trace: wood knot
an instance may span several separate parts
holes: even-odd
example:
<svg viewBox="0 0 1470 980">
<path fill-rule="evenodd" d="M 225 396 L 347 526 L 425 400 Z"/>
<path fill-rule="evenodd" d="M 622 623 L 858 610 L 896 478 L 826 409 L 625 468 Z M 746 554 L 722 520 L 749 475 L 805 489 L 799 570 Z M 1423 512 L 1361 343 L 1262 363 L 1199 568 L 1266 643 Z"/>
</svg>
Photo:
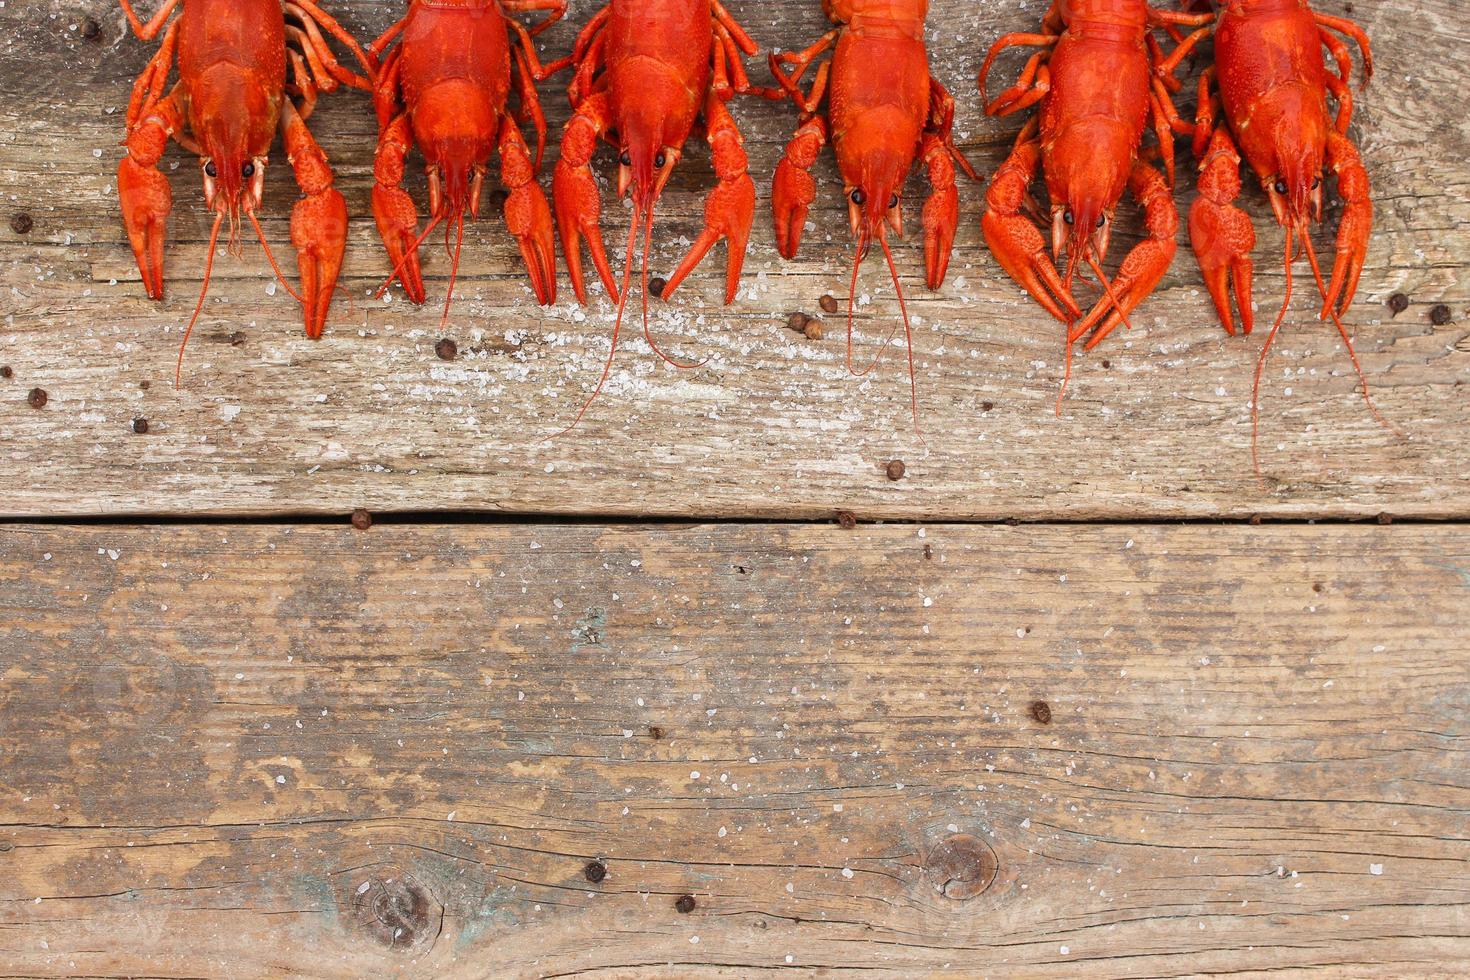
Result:
<svg viewBox="0 0 1470 980">
<path fill-rule="evenodd" d="M 962 901 L 973 899 L 987 890 L 995 880 L 998 870 L 998 860 L 993 850 L 983 841 L 973 835 L 958 833 L 950 836 L 941 841 L 931 850 L 925 863 L 925 875 L 936 891 L 953 900 Z"/>
<path fill-rule="evenodd" d="M 408 948 L 436 938 L 442 926 L 444 908 L 419 881 L 408 875 L 394 874 L 368 878 L 356 888 L 353 900 L 353 918 L 368 934 L 383 945 L 395 948 Z"/>
</svg>

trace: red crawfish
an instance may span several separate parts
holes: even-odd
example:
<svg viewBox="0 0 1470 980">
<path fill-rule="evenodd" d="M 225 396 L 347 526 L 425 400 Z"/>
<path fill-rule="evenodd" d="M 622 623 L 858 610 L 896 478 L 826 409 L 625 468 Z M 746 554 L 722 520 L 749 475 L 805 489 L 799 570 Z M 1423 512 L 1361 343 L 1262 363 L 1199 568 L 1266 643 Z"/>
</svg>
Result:
<svg viewBox="0 0 1470 980">
<path fill-rule="evenodd" d="M 119 0 L 135 34 L 148 41 L 163 33 L 159 48 L 133 86 L 127 116 L 127 153 L 118 167 L 118 186 L 125 227 L 149 298 L 162 299 L 166 219 L 172 208 L 172 190 L 158 166 L 170 138 L 200 158 L 206 204 L 215 213 L 199 299 L 180 346 L 179 361 L 207 294 L 221 224 L 228 218 L 230 252 L 240 252 L 239 219 L 242 213 L 253 226 L 274 272 L 290 294 L 302 303 L 307 337 L 321 337 L 345 249 L 347 211 L 326 156 L 305 125 L 321 92 L 330 92 L 342 85 L 370 89 L 370 80 L 340 65 L 325 39 L 329 34 L 348 48 L 369 77 L 376 67 L 350 34 L 311 0 L 168 0 L 147 23 L 140 21 L 128 0 Z M 278 129 L 302 195 L 291 213 L 291 239 L 297 250 L 301 294 L 286 284 L 267 244 L 256 214 L 261 203 L 269 150 Z M 175 65 L 179 79 L 170 87 L 167 82 Z"/>
<path fill-rule="evenodd" d="M 1172 104 L 1173 70 L 1205 34 L 1203 30 L 1181 39 L 1177 28 L 1208 23 L 1211 16 L 1155 10 L 1141 0 L 1053 0 L 1039 33 L 1008 33 L 993 44 L 978 75 L 981 92 L 997 55 L 1013 46 L 1037 47 L 1016 83 L 986 105 L 987 114 L 1003 116 L 1038 104 L 1038 113 L 1022 130 L 1009 157 L 995 172 L 987 191 L 981 230 L 997 262 L 1047 311 L 1067 325 L 1066 373 L 1069 377 L 1073 342 L 1090 333 L 1086 348 L 1095 347 L 1153 291 L 1175 257 L 1178 216 L 1172 197 L 1174 128 L 1187 129 Z M 1125 189 L 1142 205 L 1147 236 L 1128 253 L 1112 281 L 1102 269 L 1115 215 Z M 1044 177 L 1050 208 L 1051 256 L 1035 220 L 1024 211 L 1033 205 L 1028 191 L 1039 169 Z M 1073 278 L 1080 262 L 1088 264 L 1105 291 L 1085 317 L 1071 291 Z M 1139 149 L 1147 126 L 1156 134 L 1167 177 L 1145 160 Z M 1152 32 L 1161 27 L 1183 42 L 1166 58 Z M 1067 253 L 1065 275 L 1059 275 L 1053 261 Z"/>
<path fill-rule="evenodd" d="M 1256 440 L 1260 379 L 1270 348 L 1291 301 L 1293 260 L 1298 242 L 1306 255 L 1323 302 L 1318 319 L 1331 318 L 1344 342 L 1370 411 L 1387 427 L 1369 398 L 1367 382 L 1342 318 L 1351 303 L 1365 260 L 1372 216 L 1369 180 L 1356 147 L 1346 135 L 1352 117 L 1351 52 L 1335 31 L 1356 41 L 1362 56 L 1364 85 L 1373 72 L 1369 37 L 1353 21 L 1312 11 L 1305 0 L 1229 0 L 1222 5 L 1214 25 L 1214 64 L 1201 76 L 1198 120 L 1194 132 L 1194 153 L 1200 160 L 1199 195 L 1189 214 L 1190 239 L 1222 325 L 1232 335 L 1231 285 L 1245 334 L 1253 328 L 1251 291 L 1255 234 L 1249 218 L 1233 203 L 1241 190 L 1239 169 L 1242 157 L 1258 179 L 1285 234 L 1285 297 L 1256 364 L 1251 403 L 1253 463 L 1260 472 Z M 1321 220 L 1324 179 L 1334 175 L 1344 205 L 1329 286 L 1324 281 L 1310 237 L 1310 224 Z M 1334 59 L 1335 73 L 1324 64 L 1323 49 Z M 1329 108 L 1329 95 L 1336 103 L 1335 115 Z"/>
<path fill-rule="evenodd" d="M 596 14 L 577 38 L 572 54 L 548 69 L 576 68 L 567 92 L 574 112 L 565 128 L 552 182 L 556 221 L 570 278 L 579 302 L 587 303 L 580 248 L 584 239 L 599 277 L 618 307 L 609 354 L 597 385 L 572 424 L 578 422 L 609 376 L 629 286 L 635 245 L 640 230 L 644 240 L 642 259 L 644 336 L 652 349 L 672 364 L 650 335 L 647 316 L 647 266 L 654 210 L 698 118 L 702 117 L 718 183 L 706 200 L 704 228 L 660 294 L 666 299 L 718 241 L 727 240 L 726 303 L 736 295 L 754 211 L 755 193 L 741 136 L 725 104 L 737 93 L 777 98 L 780 94 L 751 85 L 741 59 L 757 51 L 755 43 L 717 0 L 612 0 Z M 618 156 L 618 194 L 632 194 L 632 212 L 621 288 L 617 283 L 603 247 L 599 223 L 602 204 L 590 165 L 600 139 L 612 145 Z"/>
<path fill-rule="evenodd" d="M 886 232 L 903 235 L 902 194 L 910 171 L 923 164 L 932 189 L 922 211 L 927 286 L 935 290 L 944 282 L 958 220 L 958 193 L 955 182 L 955 164 L 972 180 L 979 177 L 952 141 L 953 98 L 930 71 L 923 37 L 928 0 L 823 0 L 824 11 L 837 26 L 805 50 L 770 56 L 771 71 L 800 111 L 798 127 L 778 165 L 773 184 L 773 214 L 778 250 L 788 260 L 797 254 L 805 219 L 817 192 L 810 171 L 822 148 L 831 141 L 847 199 L 850 230 L 857 242 L 849 291 L 847 365 L 852 370 L 852 313 L 860 262 L 875 239 L 884 253 L 898 300 L 908 346 L 912 407 L 917 428 L 917 394 L 909 317 Z M 820 62 L 808 92 L 799 87 L 805 74 L 830 48 L 832 56 Z"/>
<path fill-rule="evenodd" d="M 539 303 L 548 304 L 555 300 L 555 266 L 551 211 L 537 180 L 546 138 L 546 125 L 534 84 L 547 76 L 535 53 L 531 39 L 563 16 L 567 0 L 411 0 L 407 13 L 371 45 L 372 54 L 383 58 L 374 98 L 379 128 L 372 199 L 375 218 L 395 276 L 415 304 L 426 299 L 417 248 L 435 227 L 444 224 L 446 249 L 452 231 L 455 241 L 444 313 L 446 320 L 459 263 L 465 214 L 478 218 L 488 159 L 498 151 L 507 196 L 503 207 L 506 223 L 517 243 Z M 430 221 L 420 234 L 416 206 L 402 187 L 407 152 L 416 144 L 425 158 L 428 178 Z M 543 11 L 547 15 L 529 30 L 505 14 Z M 519 126 L 532 123 L 537 136 L 534 160 Z M 513 89 L 519 105 L 514 112 L 506 107 Z"/>
</svg>

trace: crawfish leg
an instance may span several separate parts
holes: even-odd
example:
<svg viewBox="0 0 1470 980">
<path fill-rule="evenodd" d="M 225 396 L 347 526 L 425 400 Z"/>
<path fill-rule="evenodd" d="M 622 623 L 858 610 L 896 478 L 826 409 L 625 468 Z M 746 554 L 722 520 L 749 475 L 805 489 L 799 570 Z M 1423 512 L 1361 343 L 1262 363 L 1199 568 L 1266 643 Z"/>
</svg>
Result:
<svg viewBox="0 0 1470 980">
<path fill-rule="evenodd" d="M 768 58 L 770 70 L 782 89 L 799 109 L 803 120 L 816 112 L 825 94 L 830 62 L 825 60 L 819 65 L 816 77 L 808 94 L 802 94 L 800 87 L 801 80 L 814 61 L 836 41 L 840 32 L 834 29 L 821 37 L 811 47 L 799 52 L 771 53 Z M 793 66 L 792 71 L 783 70 L 782 65 Z"/>
<path fill-rule="evenodd" d="M 930 112 L 920 147 L 920 159 L 926 168 L 931 191 L 924 205 L 922 216 L 925 248 L 926 282 L 930 289 L 938 289 L 946 275 L 958 222 L 958 193 L 955 181 L 955 163 L 973 180 L 979 176 L 953 143 L 952 129 L 954 100 L 939 82 L 931 78 Z M 895 230 L 902 232 L 896 211 L 893 215 Z"/>
<path fill-rule="evenodd" d="M 508 12 L 521 13 L 534 13 L 545 12 L 546 16 L 531 27 L 529 33 L 534 36 L 538 35 L 565 16 L 568 6 L 568 0 L 500 0 L 500 6 Z"/>
<path fill-rule="evenodd" d="M 1249 334 L 1254 326 L 1251 293 L 1253 265 L 1250 255 L 1255 245 L 1254 229 L 1248 216 L 1233 203 L 1240 193 L 1240 155 L 1224 125 L 1214 130 L 1200 165 L 1199 196 L 1191 207 L 1188 223 L 1192 247 L 1223 327 L 1230 335 L 1236 333 L 1231 309 L 1230 286 L 1233 277 L 1235 299 L 1244 333 Z"/>
<path fill-rule="evenodd" d="M 155 38 L 178 4 L 180 0 L 167 0 L 146 24 L 139 19 L 133 9 L 129 0 L 120 0 L 121 5 L 132 29 L 137 37 L 143 40 L 151 40 Z"/>
<path fill-rule="evenodd" d="M 1004 270 L 1048 312 L 1062 322 L 1069 324 L 1081 316 L 1080 308 L 1057 272 L 1036 223 L 1022 212 L 1029 195 L 1028 189 L 1039 168 L 1041 151 L 1034 118 L 1022 131 L 1011 154 L 995 172 L 986 191 L 986 209 L 982 215 L 982 231 L 990 250 Z"/>
<path fill-rule="evenodd" d="M 747 57 L 755 54 L 759 47 L 741 26 L 717 0 L 712 0 L 712 10 L 715 20 L 715 32 L 717 44 L 721 50 L 715 53 L 716 73 L 720 71 L 722 54 L 730 89 L 736 93 L 753 95 L 772 100 L 779 100 L 786 95 L 783 89 L 755 86 L 751 84 L 742 60 L 742 55 Z M 728 97 L 722 92 L 722 98 Z"/>
<path fill-rule="evenodd" d="M 540 64 L 533 47 L 530 33 L 518 23 L 511 22 L 511 26 L 520 39 L 515 48 L 515 71 L 513 82 L 520 103 L 514 117 L 518 124 L 531 123 L 536 135 L 536 152 L 534 160 L 534 174 L 540 174 L 547 137 L 547 124 L 535 83 L 547 77 L 545 68 Z"/>
<path fill-rule="evenodd" d="M 984 110 L 988 115 L 1003 116 L 1026 109 L 1043 99 L 1050 91 L 1050 68 L 1045 62 L 1049 51 L 1037 51 L 1027 61 L 1016 83 L 985 105 Z M 1049 47 L 1055 44 L 1060 36 L 1027 34 L 1005 35 L 996 42 L 982 67 L 979 79 L 982 100 L 986 99 L 985 82 L 991 63 L 1005 42 L 1013 44 L 1043 44 Z"/>
<path fill-rule="evenodd" d="M 1128 253 L 1112 283 L 1112 297 L 1104 295 L 1080 324 L 1070 331 L 1069 343 L 1091 331 L 1092 335 L 1084 346 L 1090 350 L 1103 340 L 1120 323 L 1125 323 L 1127 315 L 1153 291 L 1173 260 L 1179 223 L 1169 184 L 1156 168 L 1138 161 L 1131 172 L 1128 185 L 1131 194 L 1142 206 L 1148 236 Z"/>
<path fill-rule="evenodd" d="M 326 47 L 326 43 L 320 32 L 324 30 L 335 38 L 350 51 L 368 77 L 356 76 L 342 68 L 339 80 L 356 88 L 371 91 L 372 85 L 370 78 L 377 72 L 377 61 L 364 50 L 354 36 L 348 32 L 329 14 L 320 8 L 314 0 L 290 0 L 285 5 L 286 12 L 295 17 L 312 33 L 320 47 L 325 58 L 336 66 L 336 59 Z"/>
<path fill-rule="evenodd" d="M 1370 41 L 1365 31 L 1357 24 L 1350 20 L 1313 11 L 1313 17 L 1318 24 L 1337 31 L 1352 39 L 1358 46 L 1363 59 L 1363 83 L 1365 86 L 1373 73 L 1373 60 Z"/>
<path fill-rule="evenodd" d="M 1341 69 L 1341 77 L 1328 74 L 1324 76 L 1327 87 L 1338 103 L 1338 108 L 1335 118 L 1335 127 L 1338 133 L 1345 134 L 1351 122 L 1354 106 L 1351 90 L 1347 82 L 1349 68 L 1347 48 L 1342 42 L 1325 30 L 1320 30 L 1320 36 L 1323 43 L 1333 55 Z"/>
<path fill-rule="evenodd" d="M 158 167 L 169 138 L 183 128 L 183 90 L 181 82 L 167 96 L 149 102 L 139 109 L 136 121 L 130 125 L 126 141 L 127 152 L 118 166 L 118 191 L 125 227 L 148 297 L 158 300 L 164 296 L 164 248 L 167 218 L 172 208 L 171 185 Z"/>
<path fill-rule="evenodd" d="M 282 107 L 282 129 L 284 146 L 303 197 L 294 207 L 291 218 L 291 239 L 297 250 L 306 335 L 318 340 L 322 334 L 345 250 L 347 226 L 346 200 L 333 186 L 334 175 L 325 154 L 310 133 L 296 108 L 288 101 Z"/>
<path fill-rule="evenodd" d="M 413 303 L 424 303 L 425 294 L 418 254 L 418 215 L 412 199 L 402 187 L 405 171 L 405 159 L 413 144 L 409 121 L 398 100 L 401 61 L 396 50 L 383 67 L 374 96 L 375 110 L 379 120 L 379 134 L 374 161 L 375 182 L 371 194 L 372 207 L 376 224 L 388 255 L 392 271 L 389 282 L 396 278 L 401 282 L 408 297 Z"/>
<path fill-rule="evenodd" d="M 581 262 L 581 241 L 585 237 L 593 263 L 611 299 L 616 301 L 619 293 L 614 275 L 605 253 L 599 226 L 601 208 L 599 190 L 593 177 L 590 164 L 599 140 L 609 129 L 610 107 L 607 93 L 600 92 L 583 99 L 564 128 L 559 158 L 553 172 L 553 194 L 556 222 L 570 279 L 579 302 L 586 304 L 586 291 Z"/>
<path fill-rule="evenodd" d="M 539 303 L 547 306 L 555 301 L 555 266 L 551 211 L 543 191 L 535 179 L 536 171 L 526 143 L 512 116 L 502 116 L 499 138 L 502 180 L 509 192 L 504 205 L 504 215 L 508 228 L 516 240 Z"/>
<path fill-rule="evenodd" d="M 671 274 L 661 295 L 666 299 L 720 239 L 727 239 L 727 276 L 725 304 L 732 302 L 738 290 L 741 271 L 753 220 L 756 194 L 754 183 L 747 171 L 748 162 L 741 136 L 733 119 L 718 94 L 712 89 L 707 95 L 704 111 L 707 139 L 711 147 L 714 169 L 719 182 L 706 199 L 705 226 L 678 268 Z"/>
<path fill-rule="evenodd" d="M 1328 132 L 1326 165 L 1337 175 L 1339 193 L 1345 203 L 1338 234 L 1331 284 L 1320 315 L 1325 318 L 1336 308 L 1338 316 L 1345 315 L 1355 292 L 1365 259 L 1372 220 L 1372 207 L 1368 177 L 1357 149 L 1346 137 L 1334 130 Z"/>
<path fill-rule="evenodd" d="M 821 115 L 812 115 L 801 123 L 787 146 L 773 178 L 772 205 L 776 239 L 780 254 L 788 260 L 796 256 L 809 207 L 815 199 L 816 185 L 809 171 L 828 138 L 827 124 Z"/>
</svg>

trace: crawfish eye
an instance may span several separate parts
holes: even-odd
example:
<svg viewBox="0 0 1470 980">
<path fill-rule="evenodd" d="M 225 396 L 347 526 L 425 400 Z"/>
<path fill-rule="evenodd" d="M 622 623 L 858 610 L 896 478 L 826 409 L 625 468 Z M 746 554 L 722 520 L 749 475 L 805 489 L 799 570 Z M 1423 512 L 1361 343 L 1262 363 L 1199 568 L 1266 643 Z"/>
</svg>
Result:
<svg viewBox="0 0 1470 980">
<path fill-rule="evenodd" d="M 899 196 L 896 194 L 892 194 L 888 203 L 888 207 L 890 210 L 896 208 L 899 203 Z"/>
<path fill-rule="evenodd" d="M 214 161 L 210 160 L 205 163 L 204 171 L 207 176 L 214 179 L 217 175 L 217 169 Z"/>
<path fill-rule="evenodd" d="M 866 197 L 863 191 L 859 188 L 855 188 L 850 194 L 850 198 L 853 204 L 860 206 L 864 204 Z"/>
<path fill-rule="evenodd" d="M 659 152 L 656 156 L 654 161 L 657 168 L 664 168 L 666 161 L 666 157 L 663 152 Z"/>
<path fill-rule="evenodd" d="M 1321 177 L 1315 177 L 1312 182 L 1311 186 L 1313 190 L 1317 189 L 1321 183 Z"/>
<path fill-rule="evenodd" d="M 1285 181 L 1278 179 L 1275 183 L 1274 188 L 1277 194 L 1284 195 L 1288 192 L 1288 187 Z"/>
<path fill-rule="evenodd" d="M 1097 227 L 1100 228 L 1104 227 L 1106 220 L 1106 215 L 1099 215 L 1097 222 Z"/>
<path fill-rule="evenodd" d="M 1064 222 L 1068 225 L 1072 225 L 1074 222 L 1074 217 L 1072 211 L 1069 209 L 1064 212 L 1063 217 Z"/>
<path fill-rule="evenodd" d="M 628 150 L 624 150 L 621 154 L 619 158 L 620 163 L 624 166 L 631 166 L 631 156 Z"/>
<path fill-rule="evenodd" d="M 242 177 L 247 178 L 247 179 L 253 177 L 255 170 L 255 165 L 251 162 L 245 162 L 242 166 L 241 171 Z"/>
</svg>

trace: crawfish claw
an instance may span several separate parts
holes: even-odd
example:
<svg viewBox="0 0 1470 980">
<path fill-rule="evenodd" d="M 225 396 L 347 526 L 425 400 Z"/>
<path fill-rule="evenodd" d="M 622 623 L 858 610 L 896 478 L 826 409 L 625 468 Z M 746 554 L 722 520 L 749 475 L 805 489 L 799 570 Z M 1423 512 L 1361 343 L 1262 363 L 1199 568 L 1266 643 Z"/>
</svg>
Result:
<svg viewBox="0 0 1470 980">
<path fill-rule="evenodd" d="M 742 265 L 753 220 L 756 195 L 754 183 L 748 175 L 742 173 L 739 178 L 718 184 L 710 193 L 705 208 L 705 227 L 675 271 L 669 277 L 660 297 L 667 298 L 721 238 L 727 238 L 727 277 L 725 303 L 732 303 L 738 290 Z"/>
<path fill-rule="evenodd" d="M 329 187 L 300 199 L 293 209 L 290 228 L 292 241 L 297 250 L 306 335 L 313 340 L 321 337 L 345 251 L 347 226 L 347 209 L 343 195 L 334 188 Z"/>
<path fill-rule="evenodd" d="M 826 140 L 825 125 L 821 117 L 815 116 L 802 123 L 788 145 L 775 173 L 772 191 L 772 205 L 778 250 L 785 259 L 796 257 L 810 204 L 815 200 L 816 189 L 815 180 L 809 172 Z"/>
<path fill-rule="evenodd" d="M 386 249 L 391 267 L 412 302 L 420 304 L 425 301 L 425 292 L 416 245 L 418 216 L 411 197 L 400 187 L 377 183 L 372 190 L 372 206 L 377 226 Z"/>
<path fill-rule="evenodd" d="M 504 215 L 508 228 L 516 240 L 528 272 L 538 303 L 548 305 L 554 302 L 556 289 L 552 215 L 545 194 L 537 184 L 529 183 L 513 189 L 505 200 Z"/>
<path fill-rule="evenodd" d="M 131 155 L 122 157 L 118 170 L 118 191 L 125 227 L 148 297 L 160 301 L 164 295 L 163 274 L 166 219 L 171 210 L 172 200 L 171 187 L 166 177 L 154 167 L 141 165 Z"/>
<path fill-rule="evenodd" d="M 575 167 L 567 164 L 565 156 L 557 162 L 553 175 L 553 197 L 556 203 L 555 218 L 570 279 L 579 303 L 587 303 L 581 256 L 581 243 L 584 237 L 594 265 L 612 301 L 617 302 L 619 292 L 614 274 L 605 252 L 599 226 L 601 197 L 589 166 Z"/>
<path fill-rule="evenodd" d="M 1339 194 L 1345 203 L 1336 241 L 1336 251 L 1329 289 L 1325 297 L 1320 317 L 1324 319 L 1336 309 L 1337 316 L 1345 315 L 1353 297 L 1365 262 L 1373 213 L 1367 174 L 1356 148 L 1346 137 L 1333 131 L 1328 137 L 1327 166 L 1337 174 Z"/>
<path fill-rule="evenodd" d="M 1224 329 L 1232 336 L 1236 332 L 1232 315 L 1230 289 L 1232 279 L 1243 332 L 1249 334 L 1254 326 L 1251 293 L 1253 266 L 1250 256 L 1255 244 L 1254 228 L 1248 216 L 1232 203 L 1240 191 L 1239 165 L 1240 158 L 1228 134 L 1222 128 L 1216 130 L 1202 163 L 1198 186 L 1199 196 L 1191 207 L 1188 221 L 1191 243 L 1204 279 Z"/>
<path fill-rule="evenodd" d="M 952 181 L 948 187 L 935 190 L 925 202 L 922 215 L 926 274 L 926 281 L 929 289 L 938 289 L 945 279 L 958 223 L 959 199 L 956 187 Z"/>
</svg>

